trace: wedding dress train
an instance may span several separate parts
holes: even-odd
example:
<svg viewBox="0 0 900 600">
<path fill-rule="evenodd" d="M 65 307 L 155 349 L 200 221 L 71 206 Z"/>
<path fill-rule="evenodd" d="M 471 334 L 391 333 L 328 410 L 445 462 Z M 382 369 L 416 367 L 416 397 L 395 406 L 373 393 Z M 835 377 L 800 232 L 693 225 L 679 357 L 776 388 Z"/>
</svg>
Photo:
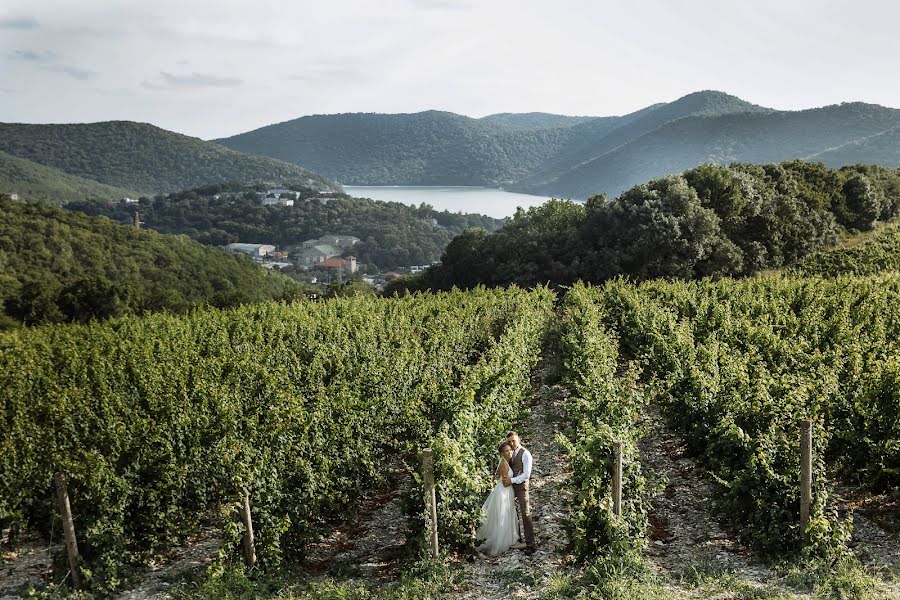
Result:
<svg viewBox="0 0 900 600">
<path fill-rule="evenodd" d="M 484 503 L 482 509 L 482 519 L 476 534 L 476 539 L 485 541 L 478 546 L 478 550 L 488 553 L 492 556 L 496 556 L 507 550 L 517 541 L 518 535 L 517 513 L 515 507 L 515 498 L 512 486 L 504 488 L 503 481 L 499 480 Z M 512 477 L 512 472 L 510 468 L 508 476 Z"/>
</svg>

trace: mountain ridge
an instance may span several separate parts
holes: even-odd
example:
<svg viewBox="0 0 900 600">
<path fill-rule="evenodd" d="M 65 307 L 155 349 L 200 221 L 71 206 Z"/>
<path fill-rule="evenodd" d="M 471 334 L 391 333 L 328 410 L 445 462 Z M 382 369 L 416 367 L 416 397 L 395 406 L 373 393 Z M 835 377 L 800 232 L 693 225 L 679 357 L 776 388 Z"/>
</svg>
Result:
<svg viewBox="0 0 900 600">
<path fill-rule="evenodd" d="M 481 185 L 543 195 L 583 198 L 599 193 L 616 194 L 640 182 L 690 168 L 704 162 L 767 162 L 814 157 L 821 154 L 831 167 L 858 162 L 854 154 L 877 157 L 886 166 L 900 165 L 900 153 L 895 161 L 887 133 L 900 122 L 900 110 L 862 102 L 847 102 L 796 111 L 779 110 L 758 105 L 724 92 L 703 89 L 669 102 L 652 105 L 626 115 L 586 118 L 546 113 L 499 113 L 478 119 L 443 111 L 392 114 L 355 113 L 305 116 L 215 141 L 235 149 L 305 164 L 325 175 L 353 185 Z M 886 135 L 877 148 L 850 143 L 876 134 L 873 123 Z M 793 141 L 776 131 L 782 126 L 789 127 Z M 671 131 L 679 131 L 680 139 L 672 138 Z M 542 128 L 532 126 L 539 121 L 546 123 Z M 626 155 L 633 162 L 621 165 Z"/>
</svg>

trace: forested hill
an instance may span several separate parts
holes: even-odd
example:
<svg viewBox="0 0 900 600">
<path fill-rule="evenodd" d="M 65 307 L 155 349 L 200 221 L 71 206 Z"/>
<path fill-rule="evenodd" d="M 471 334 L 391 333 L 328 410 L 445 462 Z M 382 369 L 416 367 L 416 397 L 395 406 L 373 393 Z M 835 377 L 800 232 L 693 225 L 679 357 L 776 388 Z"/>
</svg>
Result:
<svg viewBox="0 0 900 600">
<path fill-rule="evenodd" d="M 586 198 L 598 193 L 614 195 L 634 185 L 704 163 L 771 162 L 793 159 L 821 160 L 831 167 L 866 162 L 895 167 L 900 165 L 900 144 L 894 144 L 900 124 L 900 110 L 855 102 L 801 111 L 780 111 L 758 106 L 722 92 L 702 91 L 671 102 L 651 106 L 621 117 L 567 117 L 542 113 L 503 113 L 478 119 L 438 111 L 410 114 L 348 114 L 307 116 L 218 141 L 229 147 L 301 164 L 347 184 L 396 185 L 476 185 L 495 186 L 559 197 Z"/>
<path fill-rule="evenodd" d="M 566 127 L 535 129 L 509 127 L 487 120 L 479 120 L 447 112 L 428 111 L 414 114 L 377 114 L 365 113 L 310 116 L 266 127 L 217 142 L 243 152 L 260 154 L 307 166 L 344 184 L 427 185 L 495 185 L 514 182 L 524 177 L 566 144 L 571 130 Z"/>
<path fill-rule="evenodd" d="M 246 257 L 229 254 L 217 248 L 206 247 L 185 236 L 164 235 L 119 224 L 104 218 L 91 217 L 39 204 L 29 204 L 0 199 L 0 308 L 0 329 L 23 323 L 32 324 L 65 321 L 75 321 L 160 310 L 182 312 L 193 306 L 207 304 L 222 306 L 292 297 L 303 292 L 298 284 L 285 276 L 262 269 Z"/>
<path fill-rule="evenodd" d="M 638 280 L 668 277 L 691 279 L 704 277 L 741 276 L 792 265 L 818 250 L 833 247 L 851 231 L 869 231 L 879 223 L 900 217 L 900 169 L 860 165 L 833 170 L 819 163 L 791 162 L 765 165 L 736 164 L 729 166 L 705 165 L 631 188 L 611 202 L 601 195 L 584 203 L 556 200 L 520 213 L 495 233 L 472 229 L 452 240 L 442 258 L 442 263 L 408 284 L 412 288 L 446 289 L 479 285 L 538 284 L 568 285 L 580 279 L 598 283 L 621 275 Z M 809 261 L 805 270 L 820 272 L 829 265 L 848 262 L 824 257 Z M 890 246 L 893 236 L 885 238 Z"/>
<path fill-rule="evenodd" d="M 655 105 L 623 117 L 567 117 L 542 113 L 501 114 L 475 119 L 448 112 L 432 111 L 410 114 L 357 113 L 303 117 L 217 141 L 240 151 L 260 154 L 304 165 L 346 184 L 533 186 L 594 156 L 607 144 L 611 148 L 673 119 L 696 114 L 712 115 L 748 111 L 768 111 L 732 96 L 718 92 L 702 92 L 690 95 L 668 104 Z"/>
<path fill-rule="evenodd" d="M 221 245 L 234 242 L 275 244 L 281 246 L 299 245 L 306 240 L 330 234 L 355 236 L 362 240 L 351 249 L 361 263 L 374 264 L 383 269 L 436 262 L 451 238 L 468 228 L 477 227 L 495 231 L 504 222 L 484 215 L 437 212 L 427 205 L 413 207 L 399 203 L 353 198 L 346 195 L 318 198 L 301 198 L 292 206 L 262 206 L 254 193 L 243 186 L 215 185 L 142 200 L 139 204 L 70 203 L 65 208 L 103 216 L 125 223 L 132 222 L 134 210 L 139 210 L 144 226 L 165 233 L 183 233 L 205 244 Z"/>
<path fill-rule="evenodd" d="M 133 191 L 100 183 L 92 180 L 81 178 L 35 162 L 0 151 L 0 195 L 8 195 L 17 194 L 20 199 L 30 201 L 42 201 L 53 204 L 76 200 L 113 200 L 135 195 Z"/>
<path fill-rule="evenodd" d="M 297 165 L 261 156 L 243 154 L 220 145 L 168 131 L 148 124 L 123 121 L 112 121 L 89 124 L 59 124 L 45 125 L 0 123 L 0 150 L 82 178 L 149 194 L 170 192 L 202 185 L 232 181 L 251 183 L 294 184 L 325 191 L 337 191 L 340 187 L 319 175 Z"/>
</svg>

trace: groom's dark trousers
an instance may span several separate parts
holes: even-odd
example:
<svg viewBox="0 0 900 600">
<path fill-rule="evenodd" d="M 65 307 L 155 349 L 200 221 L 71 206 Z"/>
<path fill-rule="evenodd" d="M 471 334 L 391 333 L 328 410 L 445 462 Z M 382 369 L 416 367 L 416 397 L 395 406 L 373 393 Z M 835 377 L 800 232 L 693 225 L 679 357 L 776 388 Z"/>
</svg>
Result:
<svg viewBox="0 0 900 600">
<path fill-rule="evenodd" d="M 528 487 L 528 480 L 521 484 L 514 484 L 513 487 L 516 500 L 517 510 L 521 518 L 524 530 L 525 538 L 525 542 L 528 547 L 534 547 L 535 543 L 533 527 L 530 509 Z"/>
<path fill-rule="evenodd" d="M 534 547 L 535 542 L 528 495 L 529 481 L 527 480 L 520 484 L 513 484 L 514 492 L 516 500 L 517 511 L 521 519 L 524 529 L 526 545 L 530 548 Z M 523 457 L 525 449 L 522 445 L 520 451 L 515 452 L 509 464 L 514 476 L 519 476 L 524 472 Z"/>
</svg>

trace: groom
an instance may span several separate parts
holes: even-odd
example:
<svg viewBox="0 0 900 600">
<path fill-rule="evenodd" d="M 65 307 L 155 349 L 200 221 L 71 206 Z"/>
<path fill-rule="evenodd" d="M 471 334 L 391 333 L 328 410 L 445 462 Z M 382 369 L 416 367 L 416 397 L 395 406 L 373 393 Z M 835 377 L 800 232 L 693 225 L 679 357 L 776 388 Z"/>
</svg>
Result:
<svg viewBox="0 0 900 600">
<path fill-rule="evenodd" d="M 531 453 L 522 445 L 518 434 L 514 431 L 510 431 L 507 436 L 507 440 L 513 451 L 513 456 L 509 463 L 513 473 L 513 478 L 504 477 L 503 482 L 507 487 L 512 484 L 514 491 L 518 512 L 521 517 L 524 529 L 526 546 L 525 553 L 530 556 L 535 552 L 535 542 L 529 502 L 529 481 L 533 464 Z"/>
</svg>

